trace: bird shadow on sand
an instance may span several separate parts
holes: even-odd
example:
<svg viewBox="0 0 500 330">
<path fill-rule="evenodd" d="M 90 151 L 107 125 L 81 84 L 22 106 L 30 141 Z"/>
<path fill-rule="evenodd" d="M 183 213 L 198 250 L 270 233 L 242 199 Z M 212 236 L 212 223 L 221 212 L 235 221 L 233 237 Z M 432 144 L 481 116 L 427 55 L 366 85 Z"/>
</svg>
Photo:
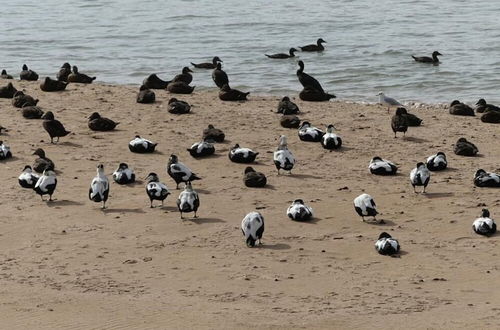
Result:
<svg viewBox="0 0 500 330">
<path fill-rule="evenodd" d="M 12 157 L 6 158 L 1 160 L 2 163 L 6 163 L 14 161 L 19 160 L 19 158 L 14 156 L 10 156 Z"/>
<path fill-rule="evenodd" d="M 396 254 L 391 256 L 393 258 L 399 258 L 408 254 L 408 252 L 401 250 Z"/>
<path fill-rule="evenodd" d="M 178 212 L 178 208 L 173 206 L 164 206 L 158 205 L 160 206 L 156 206 L 152 208 L 149 209 L 159 209 L 164 210 L 168 212 Z"/>
<path fill-rule="evenodd" d="M 200 157 L 195 157 L 191 156 L 194 160 L 201 161 L 203 161 L 203 159 L 214 159 L 222 157 L 223 155 L 215 153 L 214 154 L 206 156 Z"/>
<path fill-rule="evenodd" d="M 375 220 L 365 220 L 366 223 L 377 226 L 394 226 L 395 224 L 393 221 L 385 219 L 379 219 Z"/>
<path fill-rule="evenodd" d="M 316 224 L 321 221 L 323 220 L 320 218 L 314 217 L 309 220 L 305 221 L 293 221 L 292 219 L 292 223 L 293 222 L 304 224 Z"/>
<path fill-rule="evenodd" d="M 263 243 L 262 245 L 257 245 L 256 247 L 261 249 L 280 250 L 286 250 L 291 248 L 291 246 L 287 244 L 281 243 L 271 244 L 267 244 Z"/>
<path fill-rule="evenodd" d="M 143 209 L 139 208 L 105 208 L 107 209 L 102 209 L 102 212 L 106 214 L 121 213 L 145 213 L 145 211 Z"/>
<path fill-rule="evenodd" d="M 440 192 L 432 193 L 426 192 L 425 194 L 421 194 L 428 198 L 437 198 L 450 197 L 454 196 L 454 193 L 452 192 Z"/>
<path fill-rule="evenodd" d="M 194 218 L 186 218 L 182 219 L 185 221 L 189 221 L 199 225 L 207 223 L 223 223 L 227 222 L 223 220 L 218 218 L 214 218 L 200 217 L 196 218 L 192 217 Z"/>
<path fill-rule="evenodd" d="M 323 179 L 323 177 L 309 174 L 290 174 L 292 175 L 287 175 L 287 177 L 299 179 Z"/>
<path fill-rule="evenodd" d="M 82 148 L 83 146 L 83 145 L 75 143 L 68 141 L 64 141 L 66 142 L 62 142 L 54 143 L 57 145 L 73 147 L 78 148 Z"/>
<path fill-rule="evenodd" d="M 75 201 L 67 200 L 62 200 L 54 199 L 51 201 L 46 201 L 48 206 L 52 207 L 57 206 L 71 206 L 82 205 L 85 203 Z"/>
<path fill-rule="evenodd" d="M 350 147 L 346 146 L 342 146 L 338 149 L 328 150 L 329 152 L 338 153 L 343 153 L 348 152 L 352 150 L 355 150 L 355 148 Z"/>
<path fill-rule="evenodd" d="M 199 193 L 204 194 L 211 194 L 211 192 L 207 190 L 203 189 L 199 189 L 195 188 L 194 190 Z"/>
<path fill-rule="evenodd" d="M 430 142 L 426 139 L 420 138 L 412 136 L 408 137 L 408 136 L 402 138 L 403 141 L 408 141 L 412 142 L 421 143 Z"/>
</svg>

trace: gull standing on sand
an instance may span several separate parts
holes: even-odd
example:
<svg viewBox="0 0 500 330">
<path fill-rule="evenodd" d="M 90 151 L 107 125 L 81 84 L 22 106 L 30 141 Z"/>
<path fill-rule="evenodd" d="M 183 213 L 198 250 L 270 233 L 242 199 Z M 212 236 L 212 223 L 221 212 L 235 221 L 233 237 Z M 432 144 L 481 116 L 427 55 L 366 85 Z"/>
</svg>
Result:
<svg viewBox="0 0 500 330">
<path fill-rule="evenodd" d="M 247 214 L 242 221 L 241 226 L 242 232 L 245 237 L 246 241 L 246 245 L 249 247 L 254 247 L 257 239 L 261 245 L 261 239 L 263 235 L 264 229 L 264 219 L 262 215 L 258 212 L 254 211 Z"/>
<path fill-rule="evenodd" d="M 393 98 L 389 97 L 388 97 L 381 91 L 376 95 L 379 96 L 379 102 L 380 104 L 388 107 L 388 112 L 389 112 L 391 107 L 396 107 L 403 106 L 400 102 Z"/>
<path fill-rule="evenodd" d="M 92 181 L 89 190 L 89 199 L 97 203 L 103 202 L 102 210 L 106 208 L 105 204 L 108 198 L 109 192 L 109 181 L 104 172 L 104 168 L 102 164 L 97 165 L 97 174 Z"/>
</svg>

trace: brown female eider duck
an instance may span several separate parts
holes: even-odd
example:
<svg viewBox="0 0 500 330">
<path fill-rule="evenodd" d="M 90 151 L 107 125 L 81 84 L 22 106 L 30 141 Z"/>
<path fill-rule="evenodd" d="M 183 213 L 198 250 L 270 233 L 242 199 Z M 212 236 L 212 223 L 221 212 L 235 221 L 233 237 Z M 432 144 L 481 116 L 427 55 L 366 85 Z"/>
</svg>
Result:
<svg viewBox="0 0 500 330">
<path fill-rule="evenodd" d="M 500 111 L 492 110 L 488 108 L 483 114 L 481 117 L 481 121 L 487 123 L 500 123 Z"/>
<path fill-rule="evenodd" d="M 195 68 L 206 69 L 215 69 L 217 66 L 218 62 L 223 62 L 219 57 L 215 56 L 212 61 L 212 63 L 206 63 L 208 62 L 196 64 L 192 62 L 191 63 Z"/>
<path fill-rule="evenodd" d="M 277 109 L 277 113 L 280 113 L 284 115 L 290 115 L 299 113 L 299 109 L 297 105 L 293 102 L 292 102 L 288 96 L 284 96 L 281 100 L 278 105 Z"/>
<path fill-rule="evenodd" d="M 20 73 L 20 80 L 34 81 L 38 80 L 39 77 L 37 73 L 36 72 L 29 69 L 28 68 L 26 64 L 24 64 Z"/>
<path fill-rule="evenodd" d="M 43 127 L 47 132 L 49 135 L 51 139 L 51 143 L 54 143 L 52 139 L 57 138 L 57 142 L 59 142 L 59 138 L 67 135 L 72 132 L 66 130 L 61 122 L 57 120 L 54 118 L 54 114 L 50 111 L 48 111 L 40 118 L 44 119 L 43 123 Z"/>
<path fill-rule="evenodd" d="M 249 92 L 244 92 L 234 89 L 230 88 L 229 85 L 225 84 L 226 85 L 223 85 L 219 92 L 219 99 L 223 101 L 242 101 L 247 100 L 247 96 L 251 93 Z"/>
<path fill-rule="evenodd" d="M 266 177 L 263 173 L 255 171 L 252 167 L 246 167 L 244 171 L 244 177 L 243 179 L 245 186 L 250 187 L 262 187 L 266 186 L 267 182 L 267 178 Z"/>
<path fill-rule="evenodd" d="M 469 106 L 457 100 L 454 100 L 450 105 L 449 109 L 449 113 L 453 115 L 464 116 L 475 116 L 474 109 L 473 109 Z"/>
<path fill-rule="evenodd" d="M 73 66 L 72 69 L 72 73 L 68 75 L 67 80 L 67 82 L 78 83 L 89 84 L 93 82 L 96 78 L 97 77 L 91 77 L 85 74 L 79 72 L 77 66 Z"/>
<path fill-rule="evenodd" d="M 20 108 L 26 105 L 36 106 L 39 100 L 38 99 L 34 99 L 32 96 L 25 94 L 21 91 L 17 91 L 14 95 L 13 99 L 12 100 L 12 105 L 15 107 Z"/>
<path fill-rule="evenodd" d="M 184 82 L 182 81 L 175 81 L 177 82 L 172 82 L 168 84 L 166 90 L 170 92 L 170 93 L 179 94 L 191 94 L 195 88 L 195 86 L 190 86 Z"/>
<path fill-rule="evenodd" d="M 141 85 L 139 92 L 136 99 L 137 103 L 149 104 L 155 102 L 155 93 L 151 90 L 145 85 Z"/>
<path fill-rule="evenodd" d="M 5 79 L 13 79 L 13 76 L 8 74 L 6 70 L 4 69 L 1 71 L 0 78 Z"/>
<path fill-rule="evenodd" d="M 469 156 L 475 156 L 478 152 L 478 148 L 472 143 L 468 141 L 464 138 L 459 138 L 457 142 L 454 147 L 454 152 L 456 155 Z"/>
<path fill-rule="evenodd" d="M 481 113 L 485 112 L 488 108 L 489 109 L 500 111 L 500 107 L 490 104 L 489 104 L 484 100 L 486 99 L 481 99 L 475 104 L 477 105 L 476 110 L 476 112 Z"/>
<path fill-rule="evenodd" d="M 108 118 L 103 117 L 102 118 L 98 112 L 93 112 L 89 118 L 88 125 L 89 128 L 94 131 L 110 131 L 115 129 L 115 128 L 119 123 L 112 120 Z"/>
<path fill-rule="evenodd" d="M 284 115 L 280 120 L 280 125 L 285 128 L 299 128 L 301 122 L 299 118 L 300 117 L 298 117 L 294 115 Z"/>
<path fill-rule="evenodd" d="M 295 55 L 294 53 L 298 50 L 294 48 L 290 48 L 289 50 L 289 54 L 284 53 L 270 54 L 272 55 L 265 54 L 263 54 L 269 58 L 276 59 L 285 59 L 293 57 L 295 57 Z"/>
<path fill-rule="evenodd" d="M 413 56 L 412 54 L 412 58 L 417 62 L 426 63 L 438 64 L 439 62 L 438 56 L 442 56 L 442 54 L 437 51 L 435 51 L 432 53 L 432 57 L 425 56 L 419 57 Z"/>
<path fill-rule="evenodd" d="M 27 119 L 39 119 L 43 116 L 44 112 L 41 108 L 37 106 L 33 106 L 28 104 L 25 104 L 21 109 L 22 116 Z"/>
<path fill-rule="evenodd" d="M 323 47 L 322 43 L 327 43 L 321 38 L 319 38 L 316 44 L 312 44 L 304 46 L 298 47 L 303 51 L 308 52 L 312 52 L 323 51 L 324 49 L 324 45 Z"/>
<path fill-rule="evenodd" d="M 38 149 L 37 148 L 33 154 L 33 155 L 37 155 L 39 158 L 35 159 L 35 160 L 32 167 L 34 171 L 39 172 L 37 173 L 42 173 L 46 170 L 53 170 L 55 169 L 55 165 L 53 161 L 46 157 L 46 155 L 43 149 L 39 148 Z"/>
<path fill-rule="evenodd" d="M 407 113 L 405 108 L 398 108 L 396 111 L 395 115 L 392 117 L 391 122 L 391 127 L 395 135 L 395 139 L 397 136 L 397 132 L 403 132 L 405 137 L 405 135 L 408 129 L 408 121 L 406 116 L 405 116 Z"/>
<path fill-rule="evenodd" d="M 13 85 L 13 84 L 9 82 L 6 86 L 0 87 L 0 98 L 13 98 L 15 93 L 17 92 L 17 90 Z"/>
<path fill-rule="evenodd" d="M 203 140 L 212 140 L 218 143 L 222 143 L 225 139 L 225 135 L 222 130 L 216 128 L 211 124 L 209 124 L 207 128 L 203 130 L 203 132 L 202 136 Z"/>
<path fill-rule="evenodd" d="M 68 77 L 71 73 L 71 68 L 70 64 L 66 62 L 66 63 L 63 64 L 60 69 L 56 76 L 57 80 L 60 81 L 67 82 Z"/>
<path fill-rule="evenodd" d="M 42 83 L 40 85 L 40 89 L 43 91 L 48 92 L 63 91 L 67 87 L 68 83 L 63 81 L 55 80 L 51 79 L 50 77 L 46 77 Z"/>
<path fill-rule="evenodd" d="M 144 86 L 149 89 L 166 89 L 166 88 L 170 82 L 171 81 L 166 81 L 161 79 L 156 75 L 158 74 L 151 74 L 143 80 L 143 86 Z"/>
<path fill-rule="evenodd" d="M 171 98 L 168 102 L 168 112 L 175 114 L 185 114 L 190 112 L 191 107 L 187 102 L 179 100 L 175 98 Z"/>
<path fill-rule="evenodd" d="M 188 85 L 192 82 L 193 78 L 193 77 L 190 73 L 194 72 L 187 67 L 185 67 L 182 69 L 182 73 L 177 75 L 173 78 L 172 82 L 176 82 L 180 81 L 183 82 Z"/>
<path fill-rule="evenodd" d="M 215 69 L 213 70 L 212 74 L 212 78 L 215 83 L 218 86 L 216 87 L 222 88 L 225 84 L 229 84 L 228 76 L 225 71 L 223 71 L 221 67 L 221 63 L 217 63 L 217 65 Z"/>
</svg>

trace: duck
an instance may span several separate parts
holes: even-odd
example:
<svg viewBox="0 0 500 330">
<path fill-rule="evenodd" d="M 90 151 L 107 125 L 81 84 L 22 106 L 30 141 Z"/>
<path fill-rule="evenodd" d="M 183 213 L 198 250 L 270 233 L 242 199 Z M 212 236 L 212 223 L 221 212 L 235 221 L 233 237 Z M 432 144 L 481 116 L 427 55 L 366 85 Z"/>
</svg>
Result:
<svg viewBox="0 0 500 330">
<path fill-rule="evenodd" d="M 146 178 L 147 182 L 146 188 L 146 192 L 150 200 L 150 207 L 154 209 L 153 202 L 155 200 L 161 201 L 161 205 L 163 208 L 164 201 L 170 194 L 168 187 L 164 183 L 160 182 L 159 178 L 157 174 L 151 171 Z"/>
<path fill-rule="evenodd" d="M 317 44 L 311 44 L 304 46 L 298 47 L 302 50 L 300 51 L 309 52 L 314 52 L 323 51 L 324 49 L 323 43 L 327 43 L 321 38 L 317 39 Z"/>
<path fill-rule="evenodd" d="M 428 157 L 426 161 L 426 165 L 429 171 L 439 171 L 443 170 L 447 168 L 447 161 L 445 153 L 441 152 L 437 152 L 437 153 L 433 155 Z"/>
<path fill-rule="evenodd" d="M 13 98 L 15 93 L 17 92 L 17 90 L 10 81 L 6 86 L 0 87 L 0 98 Z"/>
<path fill-rule="evenodd" d="M 449 113 L 453 115 L 464 116 L 475 116 L 474 109 L 473 109 L 469 106 L 463 103 L 462 103 L 458 100 L 453 100 L 450 105 L 449 108 Z"/>
<path fill-rule="evenodd" d="M 172 179 L 176 182 L 176 189 L 179 189 L 179 183 L 183 182 L 184 183 L 189 183 L 196 180 L 201 180 L 201 178 L 191 171 L 191 169 L 177 159 L 179 158 L 174 154 L 172 154 L 169 159 L 167 166 L 167 172 Z"/>
<path fill-rule="evenodd" d="M 194 218 L 197 218 L 197 212 L 200 205 L 200 200 L 198 194 L 192 187 L 191 182 L 187 182 L 185 188 L 180 194 L 177 200 L 177 204 L 182 220 L 183 218 L 183 213 L 187 213 L 194 212 Z"/>
<path fill-rule="evenodd" d="M 42 173 L 47 169 L 55 170 L 55 165 L 53 161 L 47 157 L 44 150 L 40 148 L 39 148 L 34 151 L 33 155 L 39 156 L 38 157 L 34 162 L 32 168 L 35 172 Z"/>
<path fill-rule="evenodd" d="M 417 193 L 415 186 L 423 186 L 423 190 L 422 193 L 425 193 L 426 188 L 428 185 L 431 177 L 430 172 L 427 168 L 425 163 L 421 162 L 417 162 L 416 166 L 410 173 L 410 180 L 412 185 L 414 189 L 414 192 Z"/>
<path fill-rule="evenodd" d="M 184 82 L 182 81 L 174 81 L 176 82 L 172 82 L 167 85 L 166 90 L 170 92 L 170 93 L 179 94 L 190 94 L 194 91 L 195 87 L 196 86 L 190 86 Z"/>
<path fill-rule="evenodd" d="M 54 114 L 50 111 L 47 111 L 40 119 L 44 119 L 43 124 L 43 128 L 46 130 L 50 137 L 52 144 L 54 138 L 57 138 L 57 142 L 59 142 L 59 138 L 67 135 L 71 133 L 70 131 L 66 131 L 62 123 L 54 118 Z"/>
<path fill-rule="evenodd" d="M 421 119 L 415 115 L 410 113 L 408 113 L 406 108 L 401 107 L 403 115 L 406 119 L 407 123 L 409 127 L 417 127 L 421 125 L 422 121 L 422 119 Z"/>
<path fill-rule="evenodd" d="M 478 187 L 500 187 L 500 175 L 496 173 L 488 172 L 482 169 L 480 169 L 476 171 L 474 178 L 474 185 Z"/>
<path fill-rule="evenodd" d="M 97 78 L 95 76 L 91 77 L 85 74 L 79 72 L 77 66 L 73 66 L 72 69 L 72 73 L 68 75 L 67 80 L 67 82 L 77 83 L 90 84 Z"/>
<path fill-rule="evenodd" d="M 418 57 L 411 55 L 411 56 L 416 62 L 427 63 L 437 64 L 440 62 L 438 56 L 442 56 L 442 54 L 437 51 L 434 51 L 431 56 L 433 57 L 424 56 Z"/>
<path fill-rule="evenodd" d="M 37 105 L 39 101 L 38 99 L 34 99 L 32 96 L 25 94 L 21 91 L 17 91 L 14 95 L 13 99 L 12 100 L 12 104 L 14 107 L 21 108 L 26 105 L 32 106 L 36 106 Z"/>
<path fill-rule="evenodd" d="M 191 107 L 187 102 L 180 100 L 176 98 L 170 98 L 168 102 L 168 112 L 174 114 L 185 114 L 190 112 Z"/>
<path fill-rule="evenodd" d="M 297 50 L 297 49 L 293 48 L 293 47 L 289 49 L 289 53 L 288 54 L 284 53 L 271 54 L 271 55 L 265 54 L 263 54 L 269 58 L 276 59 L 285 59 L 295 57 L 295 55 L 294 53 L 298 51 Z"/>
<path fill-rule="evenodd" d="M 490 236 L 496 233 L 496 224 L 493 219 L 490 218 L 490 213 L 488 209 L 482 209 L 480 217 L 474 220 L 472 227 L 475 233 L 485 236 Z"/>
<path fill-rule="evenodd" d="M 129 168 L 128 164 L 124 163 L 120 163 L 117 169 L 114 171 L 112 176 L 114 181 L 119 184 L 122 185 L 130 184 L 135 182 L 135 174 L 133 170 Z"/>
<path fill-rule="evenodd" d="M 496 111 L 500 111 L 500 107 L 496 106 L 492 104 L 488 104 L 485 100 L 486 99 L 479 99 L 477 103 L 476 102 L 477 107 L 476 108 L 476 112 L 481 113 L 486 112 L 487 109 L 496 110 Z"/>
<path fill-rule="evenodd" d="M 483 113 L 480 119 L 481 119 L 482 122 L 489 123 L 500 123 L 500 111 L 493 110 L 489 109 L 487 109 L 486 112 Z"/>
<path fill-rule="evenodd" d="M 391 108 L 394 107 L 402 107 L 402 104 L 394 98 L 388 97 L 381 91 L 376 95 L 379 96 L 379 104 L 383 105 L 388 107 L 387 113 L 388 112 L 389 113 Z M 399 111 L 403 113 L 405 112 Z"/>
<path fill-rule="evenodd" d="M 215 148 L 213 144 L 205 140 L 195 143 L 189 148 L 187 150 L 190 154 L 192 157 L 197 158 L 206 157 L 214 154 L 215 152 Z"/>
<path fill-rule="evenodd" d="M 245 240 L 247 247 L 251 248 L 255 246 L 255 245 L 258 240 L 259 245 L 262 244 L 261 241 L 264 231 L 264 217 L 258 212 L 254 211 L 247 214 L 243 219 L 241 223 L 241 228 L 242 232 L 245 237 Z"/>
<path fill-rule="evenodd" d="M 334 133 L 335 127 L 331 124 L 327 126 L 327 128 L 326 133 L 322 136 L 321 140 L 321 144 L 324 149 L 331 150 L 337 149 L 341 148 L 342 144 L 342 140 L 341 137 Z"/>
<path fill-rule="evenodd" d="M 284 170 L 289 172 L 290 175 L 296 161 L 292 153 L 288 148 L 287 141 L 287 137 L 281 134 L 279 144 L 276 150 L 273 155 L 273 160 L 278 172 L 278 175 L 280 175 L 280 170 Z"/>
<path fill-rule="evenodd" d="M 0 76 L 0 78 L 5 79 L 13 79 L 13 76 L 7 73 L 8 72 L 4 69 L 2 69 Z"/>
<path fill-rule="evenodd" d="M 68 77 L 71 73 L 71 68 L 70 64 L 66 62 L 66 63 L 63 64 L 60 69 L 56 75 L 56 77 L 58 81 L 67 82 L 68 78 Z"/>
<path fill-rule="evenodd" d="M 22 71 L 20 73 L 20 80 L 33 81 L 37 81 L 39 77 L 39 75 L 34 71 L 30 70 L 26 64 L 25 63 L 22 67 Z"/>
<path fill-rule="evenodd" d="M 170 81 L 166 81 L 161 79 L 156 75 L 158 74 L 151 74 L 143 80 L 143 86 L 148 89 L 166 89 Z"/>
<path fill-rule="evenodd" d="M 308 221 L 312 219 L 313 217 L 313 209 L 303 203 L 305 202 L 301 199 L 297 199 L 292 202 L 292 204 L 288 207 L 287 212 L 287 216 L 291 219 L 295 221 Z"/>
<path fill-rule="evenodd" d="M 405 135 L 408 129 L 408 121 L 405 115 L 405 111 L 403 109 L 405 108 L 398 108 L 396 111 L 395 115 L 392 117 L 391 122 L 391 127 L 395 135 L 394 138 L 397 138 L 397 132 L 403 132 L 405 137 Z"/>
<path fill-rule="evenodd" d="M 35 185 L 39 179 L 39 176 L 33 173 L 31 166 L 27 165 L 26 165 L 23 170 L 23 171 L 18 178 L 19 185 L 23 188 L 34 189 Z"/>
<path fill-rule="evenodd" d="M 2 141 L 0 141 L 0 160 L 4 160 L 7 159 L 12 158 L 12 154 L 9 146 L 7 145 Z"/>
<path fill-rule="evenodd" d="M 231 161 L 237 163 L 250 163 L 254 162 L 256 158 L 259 153 L 252 150 L 248 148 L 240 147 L 240 145 L 236 143 L 233 147 L 229 152 L 228 156 Z"/>
<path fill-rule="evenodd" d="M 369 194 L 363 193 L 354 199 L 354 206 L 355 210 L 360 217 L 362 217 L 362 221 L 365 222 L 365 217 L 370 216 L 376 221 L 376 216 L 378 213 L 376 209 L 376 205 L 374 200 L 373 199 Z"/>
<path fill-rule="evenodd" d="M 456 155 L 469 156 L 469 157 L 474 156 L 478 153 L 478 148 L 472 143 L 468 141 L 464 138 L 463 137 L 458 139 L 454 147 L 454 152 Z"/>
<path fill-rule="evenodd" d="M 311 142 L 321 142 L 322 138 L 325 133 L 321 130 L 313 126 L 309 123 L 309 122 L 305 121 L 300 125 L 298 132 L 299 139 L 302 141 Z"/>
<path fill-rule="evenodd" d="M 40 88 L 42 91 L 49 92 L 61 91 L 65 90 L 68 84 L 67 82 L 56 80 L 51 79 L 50 77 L 46 77 L 42 83 L 40 84 Z"/>
<path fill-rule="evenodd" d="M 193 78 L 193 77 L 190 73 L 194 72 L 187 67 L 183 67 L 182 72 L 181 74 L 175 76 L 172 82 L 176 82 L 179 81 L 183 82 L 188 85 L 192 82 Z"/>
<path fill-rule="evenodd" d="M 294 115 L 285 115 L 280 118 L 280 125 L 285 128 L 297 128 L 297 130 L 300 126 L 301 121 L 299 117 Z"/>
<path fill-rule="evenodd" d="M 243 92 L 236 89 L 234 89 L 230 88 L 228 84 L 224 84 L 221 88 L 218 95 L 219 95 L 219 99 L 223 101 L 247 101 L 247 96 L 251 93 L 249 92 Z"/>
<path fill-rule="evenodd" d="M 152 141 L 142 138 L 138 135 L 136 135 L 134 139 L 130 141 L 128 146 L 130 151 L 136 153 L 153 153 L 158 143 L 153 143 Z"/>
<path fill-rule="evenodd" d="M 304 72 L 304 68 L 305 66 L 303 61 L 299 60 L 298 62 L 299 68 L 296 72 L 296 74 L 300 82 L 304 88 L 309 88 L 316 91 L 322 93 L 320 94 L 325 94 L 325 92 L 318 80 Z"/>
<path fill-rule="evenodd" d="M 224 132 L 223 131 L 219 129 L 214 127 L 214 125 L 210 124 L 209 124 L 207 128 L 203 130 L 202 138 L 206 141 L 207 140 L 212 140 L 218 143 L 220 143 L 224 142 L 225 136 Z"/>
<path fill-rule="evenodd" d="M 277 109 L 277 113 L 280 113 L 284 115 L 290 115 L 297 114 L 301 111 L 299 111 L 299 107 L 293 102 L 292 102 L 288 96 L 284 96 L 279 103 Z"/>
<path fill-rule="evenodd" d="M 371 174 L 378 175 L 395 175 L 397 172 L 398 168 L 395 164 L 388 160 L 383 159 L 377 156 L 372 158 L 370 162 L 368 167 Z"/>
<path fill-rule="evenodd" d="M 399 242 L 386 232 L 382 232 L 379 236 L 378 239 L 375 244 L 375 248 L 379 254 L 384 255 L 393 255 L 397 254 L 400 250 L 400 247 Z"/>
<path fill-rule="evenodd" d="M 138 93 L 136 98 L 136 102 L 139 103 L 146 104 L 150 104 L 155 102 L 155 93 L 151 90 L 145 85 L 141 85 Z"/>
<path fill-rule="evenodd" d="M 47 201 L 52 201 L 52 196 L 55 191 L 57 184 L 57 180 L 55 172 L 51 169 L 46 169 L 35 184 L 34 190 L 41 198 L 43 202 L 44 200 L 43 195 L 49 195 L 49 200 Z"/>
<path fill-rule="evenodd" d="M 214 82 L 218 88 L 222 88 L 225 85 L 229 85 L 228 75 L 222 69 L 222 67 L 220 61 L 216 66 L 212 73 L 212 78 Z"/>
<path fill-rule="evenodd" d="M 109 185 L 109 181 L 104 172 L 104 167 L 101 163 L 97 167 L 97 175 L 93 179 L 90 186 L 89 191 L 89 200 L 93 201 L 97 203 L 103 202 L 102 209 L 106 209 L 106 202 L 108 199 L 110 187 Z"/>
<path fill-rule="evenodd" d="M 337 97 L 333 94 L 326 93 L 318 91 L 310 87 L 305 87 L 299 94 L 299 98 L 304 101 L 313 102 L 321 102 L 328 101 L 333 98 Z"/>
<path fill-rule="evenodd" d="M 115 128 L 119 123 L 112 120 L 108 118 L 103 117 L 102 118 L 98 112 L 93 112 L 89 118 L 88 125 L 89 128 L 94 131 L 110 131 L 115 129 Z"/>
<path fill-rule="evenodd" d="M 244 171 L 244 175 L 243 179 L 245 186 L 250 187 L 265 187 L 267 183 L 267 179 L 266 177 L 263 173 L 255 171 L 252 167 L 248 166 L 249 167 L 246 167 Z"/>
<path fill-rule="evenodd" d="M 21 109 L 22 116 L 27 119 L 39 119 L 43 116 L 44 112 L 41 108 L 37 106 L 33 106 L 28 104 L 25 104 Z"/>
<path fill-rule="evenodd" d="M 216 68 L 218 63 L 220 62 L 224 62 L 217 56 L 213 57 L 213 58 L 211 63 L 205 62 L 196 64 L 192 62 L 190 63 L 194 66 L 193 67 L 201 69 L 214 69 Z"/>
</svg>

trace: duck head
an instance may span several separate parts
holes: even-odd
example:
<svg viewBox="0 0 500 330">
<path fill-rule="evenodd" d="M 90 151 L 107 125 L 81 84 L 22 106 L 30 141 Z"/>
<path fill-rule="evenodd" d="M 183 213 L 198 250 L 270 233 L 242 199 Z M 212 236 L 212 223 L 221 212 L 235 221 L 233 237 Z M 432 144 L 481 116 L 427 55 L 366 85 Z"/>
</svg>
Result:
<svg viewBox="0 0 500 330">
<path fill-rule="evenodd" d="M 54 120 L 54 114 L 50 111 L 46 112 L 41 118 L 41 119 L 50 120 Z"/>
<path fill-rule="evenodd" d="M 489 210 L 484 208 L 483 210 L 482 208 L 481 217 L 485 218 L 489 218 L 490 217 L 490 213 Z"/>
</svg>

